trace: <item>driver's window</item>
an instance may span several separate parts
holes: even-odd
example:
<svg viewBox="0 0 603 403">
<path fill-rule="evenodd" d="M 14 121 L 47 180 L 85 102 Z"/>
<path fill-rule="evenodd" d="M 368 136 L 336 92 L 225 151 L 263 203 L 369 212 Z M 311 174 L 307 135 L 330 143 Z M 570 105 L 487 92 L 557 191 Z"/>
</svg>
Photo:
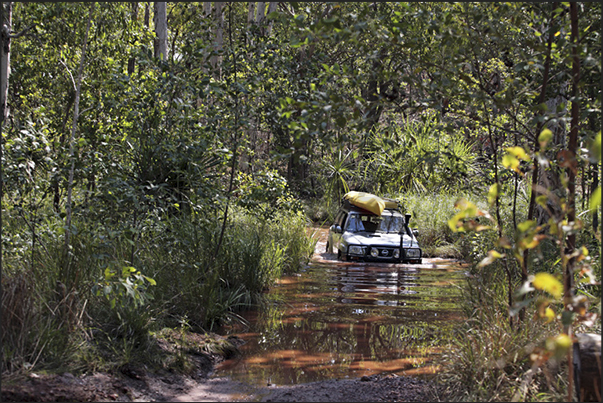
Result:
<svg viewBox="0 0 603 403">
<path fill-rule="evenodd" d="M 345 213 L 341 213 L 341 214 L 337 222 L 337 226 L 338 225 L 342 228 L 344 228 L 344 226 L 347 216 L 349 215 Z"/>
<path fill-rule="evenodd" d="M 350 215 L 347 224 L 346 230 L 352 232 L 356 232 L 365 231 L 365 226 L 364 226 L 360 216 L 356 215 Z"/>
</svg>

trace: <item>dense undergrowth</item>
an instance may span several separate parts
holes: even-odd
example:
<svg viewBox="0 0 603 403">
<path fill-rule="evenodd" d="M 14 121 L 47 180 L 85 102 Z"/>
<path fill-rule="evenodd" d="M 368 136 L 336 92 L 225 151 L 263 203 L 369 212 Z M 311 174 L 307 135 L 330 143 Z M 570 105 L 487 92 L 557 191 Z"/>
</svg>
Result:
<svg viewBox="0 0 603 403">
<path fill-rule="evenodd" d="M 238 320 L 237 312 L 261 301 L 260 294 L 285 272 L 296 271 L 313 253 L 315 240 L 306 234 L 307 221 L 302 213 L 282 210 L 267 218 L 253 215 L 251 210 L 231 206 L 220 249 L 215 253 L 223 222 L 204 214 L 158 214 L 154 212 L 136 220 L 136 225 L 123 225 L 123 221 L 93 220 L 94 214 L 79 215 L 73 224 L 70 246 L 66 254 L 61 218 L 50 210 L 38 209 L 35 219 L 25 220 L 16 209 L 4 211 L 3 221 L 2 300 L 2 364 L 4 373 L 34 370 L 54 370 L 91 371 L 123 365 L 131 361 L 141 361 L 160 365 L 155 342 L 165 328 L 189 330 L 204 333 L 232 320 Z"/>
<path fill-rule="evenodd" d="M 567 398 L 568 372 L 566 357 L 554 357 L 543 365 L 536 365 L 535 357 L 546 355 L 547 345 L 562 329 L 560 322 L 543 320 L 538 303 L 542 297 L 526 305 L 523 314 L 519 315 L 516 307 L 522 302 L 516 292 L 521 287 L 520 268 L 516 259 L 505 259 L 486 266 L 480 266 L 480 262 L 488 256 L 488 252 L 497 245 L 498 235 L 495 230 L 465 233 L 451 231 L 446 221 L 455 214 L 454 202 L 460 197 L 477 201 L 485 199 L 483 195 L 413 195 L 400 195 L 407 212 L 414 214 L 410 225 L 419 229 L 419 241 L 428 256 L 461 258 L 470 263 L 467 281 L 462 288 L 463 296 L 461 304 L 466 318 L 457 328 L 453 343 L 442 357 L 443 369 L 437 376 L 438 382 L 444 386 L 446 401 L 562 401 Z M 601 333 L 601 286 L 580 281 L 580 277 L 576 275 L 576 295 L 588 298 L 587 310 L 596 314 L 599 318 L 589 326 L 580 323 L 574 328 L 575 333 Z M 601 239 L 592 230 L 592 216 L 580 210 L 585 229 L 578 235 L 577 244 L 586 248 L 594 279 L 601 279 Z M 556 275 L 561 272 L 559 246 L 547 239 L 531 254 L 530 274 L 545 272 Z M 516 217 L 513 217 L 513 200 L 508 196 L 500 199 L 503 236 L 516 241 L 519 233 L 512 223 L 526 220 L 523 212 L 527 211 L 527 199 L 517 198 Z M 496 213 L 486 202 L 477 203 L 478 207 Z M 559 313 L 563 310 L 563 303 L 555 303 L 552 308 Z M 509 286 L 514 299 L 509 306 Z M 508 271 L 514 275 L 509 285 Z"/>
</svg>

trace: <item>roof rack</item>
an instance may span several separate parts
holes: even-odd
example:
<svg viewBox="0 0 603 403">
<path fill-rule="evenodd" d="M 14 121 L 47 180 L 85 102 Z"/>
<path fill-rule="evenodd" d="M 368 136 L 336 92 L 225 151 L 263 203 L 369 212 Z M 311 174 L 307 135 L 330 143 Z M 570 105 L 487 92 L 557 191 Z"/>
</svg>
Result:
<svg viewBox="0 0 603 403">
<path fill-rule="evenodd" d="M 397 209 L 399 210 L 401 206 L 400 205 L 400 201 L 396 199 L 382 197 L 386 205 L 386 208 L 393 209 Z"/>
</svg>

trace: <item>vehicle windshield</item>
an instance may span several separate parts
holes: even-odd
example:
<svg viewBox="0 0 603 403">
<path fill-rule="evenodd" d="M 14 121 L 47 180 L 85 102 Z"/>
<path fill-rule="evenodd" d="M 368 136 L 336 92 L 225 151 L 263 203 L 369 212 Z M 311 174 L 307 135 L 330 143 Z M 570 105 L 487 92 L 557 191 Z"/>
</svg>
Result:
<svg viewBox="0 0 603 403">
<path fill-rule="evenodd" d="M 402 216 L 392 215 L 382 216 L 382 220 L 379 227 L 379 231 L 390 233 L 399 233 L 403 231 L 404 225 L 404 219 Z"/>
<path fill-rule="evenodd" d="M 398 233 L 402 231 L 404 227 L 404 220 L 402 216 L 392 214 L 388 212 L 381 216 L 358 214 L 350 214 L 345 230 L 351 232 L 368 232 L 372 233 L 376 232 L 389 233 Z"/>
</svg>

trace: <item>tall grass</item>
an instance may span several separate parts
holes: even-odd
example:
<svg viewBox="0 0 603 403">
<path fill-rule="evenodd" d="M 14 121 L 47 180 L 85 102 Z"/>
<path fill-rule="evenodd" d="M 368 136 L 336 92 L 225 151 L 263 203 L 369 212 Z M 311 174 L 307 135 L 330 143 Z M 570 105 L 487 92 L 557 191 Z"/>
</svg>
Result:
<svg viewBox="0 0 603 403">
<path fill-rule="evenodd" d="M 423 250 L 425 256 L 429 257 L 462 258 L 462 237 L 457 233 L 452 232 L 447 223 L 450 217 L 455 214 L 454 204 L 457 198 L 462 196 L 452 194 L 445 192 L 427 195 L 422 193 L 405 193 L 394 197 L 401 201 L 403 213 L 411 214 L 410 227 L 418 229 L 419 233 L 418 240 Z"/>
<path fill-rule="evenodd" d="M 72 241 L 67 253 L 61 232 L 62 218 L 54 214 L 49 205 L 47 210 L 40 209 L 35 228 L 12 210 L 3 209 L 2 310 L 2 373 L 8 373 L 35 368 L 60 368 L 71 362 L 72 368 L 89 369 L 104 365 L 121 365 L 134 358 L 153 359 L 151 332 L 166 327 L 179 327 L 183 321 L 196 330 L 208 331 L 230 320 L 239 320 L 238 311 L 261 300 L 261 294 L 285 271 L 296 271 L 311 257 L 315 241 L 306 235 L 306 221 L 302 214 L 284 211 L 267 220 L 258 218 L 241 209 L 236 209 L 230 216 L 220 254 L 214 256 L 221 223 L 207 214 L 173 214 L 149 212 L 137 219 L 135 228 L 129 228 L 125 220 L 101 219 L 93 214 L 75 216 Z"/>
<path fill-rule="evenodd" d="M 477 285 L 481 282 L 477 281 L 464 290 L 463 298 L 469 319 L 457 328 L 452 346 L 441 357 L 443 363 L 442 371 L 437 374 L 436 381 L 443 386 L 443 395 L 439 397 L 444 401 L 563 401 L 567 384 L 567 371 L 556 363 L 551 362 L 543 368 L 534 368 L 531 358 L 532 353 L 536 353 L 540 347 L 538 342 L 555 331 L 554 327 L 543 322 L 529 320 L 510 326 L 508 311 L 504 305 L 498 292 Z"/>
</svg>

